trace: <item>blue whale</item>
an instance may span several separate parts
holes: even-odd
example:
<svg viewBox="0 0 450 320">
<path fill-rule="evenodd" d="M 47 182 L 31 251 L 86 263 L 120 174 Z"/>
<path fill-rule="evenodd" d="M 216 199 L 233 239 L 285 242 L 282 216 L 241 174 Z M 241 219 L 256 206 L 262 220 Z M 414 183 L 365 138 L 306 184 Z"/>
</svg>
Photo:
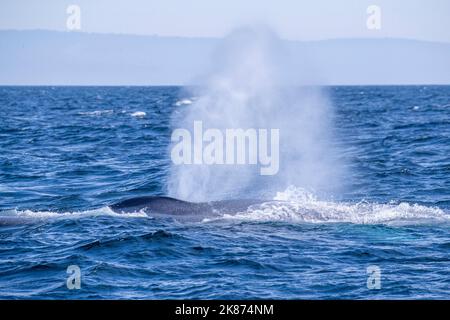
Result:
<svg viewBox="0 0 450 320">
<path fill-rule="evenodd" d="M 128 199 L 112 205 L 110 207 L 114 212 L 119 213 L 144 212 L 150 216 L 174 216 L 178 217 L 183 216 L 194 216 L 203 217 L 210 216 L 212 217 L 225 214 L 235 214 L 247 210 L 250 206 L 262 203 L 264 201 L 252 199 L 240 199 L 205 202 L 189 202 L 169 197 L 161 196 L 145 196 Z"/>
<path fill-rule="evenodd" d="M 265 201 L 251 199 L 214 201 L 208 202 L 190 202 L 164 196 L 145 196 L 127 199 L 108 206 L 114 212 L 120 214 L 126 213 L 143 212 L 152 217 L 173 217 L 177 219 L 196 220 L 201 220 L 210 217 L 217 217 L 226 214 L 234 214 L 245 211 L 251 206 L 263 203 Z M 0 226 L 11 226 L 40 222 L 44 218 L 31 217 L 9 216 L 0 216 Z"/>
</svg>

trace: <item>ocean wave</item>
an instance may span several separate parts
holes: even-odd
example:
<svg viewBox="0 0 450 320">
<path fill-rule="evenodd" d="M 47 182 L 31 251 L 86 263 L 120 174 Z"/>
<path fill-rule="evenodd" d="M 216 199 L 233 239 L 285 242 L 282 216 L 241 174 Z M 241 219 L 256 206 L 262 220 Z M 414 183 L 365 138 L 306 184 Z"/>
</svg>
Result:
<svg viewBox="0 0 450 320">
<path fill-rule="evenodd" d="M 0 218 L 13 218 L 36 219 L 59 218 L 76 218 L 92 216 L 107 216 L 130 217 L 148 217 L 144 212 L 140 211 L 128 213 L 117 213 L 112 210 L 108 207 L 104 207 L 96 209 L 81 211 L 58 212 L 52 211 L 42 211 L 24 210 L 20 210 L 14 209 L 1 212 Z"/>
<path fill-rule="evenodd" d="M 303 189 L 290 186 L 283 192 L 278 192 L 273 201 L 269 201 L 262 204 L 252 206 L 245 212 L 241 212 L 235 215 L 224 215 L 223 218 L 228 219 L 234 219 L 252 221 L 277 221 L 298 222 L 321 223 L 343 223 L 366 224 L 408 225 L 446 222 L 450 222 L 450 215 L 437 207 L 429 207 L 417 204 L 404 203 L 389 203 L 385 204 L 362 202 L 357 203 L 324 201 L 318 199 L 314 194 Z"/>
<path fill-rule="evenodd" d="M 86 112 L 78 112 L 79 115 L 92 116 L 100 116 L 109 114 L 113 114 L 114 112 L 114 110 L 108 109 L 106 110 L 98 110 Z"/>
</svg>

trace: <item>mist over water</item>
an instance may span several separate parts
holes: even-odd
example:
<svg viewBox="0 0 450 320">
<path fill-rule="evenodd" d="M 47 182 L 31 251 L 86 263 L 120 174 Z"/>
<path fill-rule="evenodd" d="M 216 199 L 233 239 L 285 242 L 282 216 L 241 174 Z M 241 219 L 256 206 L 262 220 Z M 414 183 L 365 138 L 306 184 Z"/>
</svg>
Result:
<svg viewBox="0 0 450 320">
<path fill-rule="evenodd" d="M 253 197 L 269 199 L 273 198 L 277 191 L 285 190 L 289 185 L 321 193 L 335 193 L 339 188 L 339 178 L 342 173 L 341 167 L 336 159 L 336 151 L 330 146 L 333 135 L 333 109 L 325 93 L 317 84 L 317 77 L 311 74 L 311 65 L 305 56 L 291 56 L 276 34 L 265 27 L 247 27 L 235 31 L 225 38 L 212 57 L 212 69 L 195 81 L 201 85 L 186 93 L 195 99 L 193 104 L 181 106 L 174 112 L 171 129 L 182 128 L 189 130 L 193 136 L 193 121 L 202 121 L 204 130 L 211 128 L 222 130 L 233 129 L 279 129 L 279 172 L 271 176 L 262 176 L 257 165 L 172 165 L 168 182 L 168 193 L 172 196 L 191 201 L 200 201 L 233 198 L 246 198 Z M 308 66 L 303 73 L 302 66 Z M 270 148 L 270 137 L 267 142 Z"/>
</svg>

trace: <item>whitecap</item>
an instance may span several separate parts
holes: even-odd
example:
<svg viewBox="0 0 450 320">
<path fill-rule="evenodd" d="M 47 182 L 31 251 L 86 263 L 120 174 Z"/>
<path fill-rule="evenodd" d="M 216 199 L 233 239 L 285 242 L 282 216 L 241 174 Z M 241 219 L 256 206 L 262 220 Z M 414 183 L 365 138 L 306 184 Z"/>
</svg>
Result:
<svg viewBox="0 0 450 320">
<path fill-rule="evenodd" d="M 140 111 L 135 111 L 137 112 L 133 112 L 131 115 L 131 116 L 141 118 L 146 116 L 146 112 Z"/>
<path fill-rule="evenodd" d="M 186 99 L 182 99 L 176 102 L 175 105 L 176 106 L 189 105 L 193 103 L 194 102 L 190 99 L 184 98 Z"/>
</svg>

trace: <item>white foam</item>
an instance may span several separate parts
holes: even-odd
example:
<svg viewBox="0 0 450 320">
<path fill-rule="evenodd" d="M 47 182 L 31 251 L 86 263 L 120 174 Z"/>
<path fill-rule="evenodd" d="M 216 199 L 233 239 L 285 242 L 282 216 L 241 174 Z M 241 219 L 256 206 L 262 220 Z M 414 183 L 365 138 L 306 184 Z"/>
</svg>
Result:
<svg viewBox="0 0 450 320">
<path fill-rule="evenodd" d="M 144 211 L 140 211 L 129 213 L 117 213 L 113 211 L 110 207 L 103 207 L 97 209 L 82 211 L 65 212 L 43 211 L 21 210 L 10 210 L 2 213 L 3 216 L 13 217 L 32 218 L 40 219 L 53 218 L 76 218 L 92 216 L 107 216 L 130 217 L 147 217 Z"/>
<path fill-rule="evenodd" d="M 140 111 L 135 111 L 137 112 L 133 112 L 131 115 L 131 116 L 141 118 L 146 116 L 146 112 Z"/>
<path fill-rule="evenodd" d="M 184 98 L 186 99 L 182 99 L 176 102 L 175 105 L 176 106 L 189 105 L 193 103 L 194 102 L 190 99 Z"/>
<path fill-rule="evenodd" d="M 104 115 L 111 114 L 115 111 L 113 110 L 107 109 L 109 110 L 98 110 L 87 112 L 79 112 L 79 115 L 95 116 L 99 116 Z"/>
<path fill-rule="evenodd" d="M 319 223 L 339 223 L 372 224 L 404 225 L 425 223 L 446 222 L 450 222 L 450 215 L 439 208 L 407 203 L 394 204 L 394 203 L 383 204 L 362 202 L 356 203 L 325 201 L 318 200 L 313 194 L 300 188 L 296 188 L 291 186 L 286 191 L 277 193 L 273 200 L 260 205 L 252 206 L 246 211 L 233 216 L 229 215 L 223 217 L 227 219 L 234 219 L 256 221 L 281 221 Z"/>
</svg>

